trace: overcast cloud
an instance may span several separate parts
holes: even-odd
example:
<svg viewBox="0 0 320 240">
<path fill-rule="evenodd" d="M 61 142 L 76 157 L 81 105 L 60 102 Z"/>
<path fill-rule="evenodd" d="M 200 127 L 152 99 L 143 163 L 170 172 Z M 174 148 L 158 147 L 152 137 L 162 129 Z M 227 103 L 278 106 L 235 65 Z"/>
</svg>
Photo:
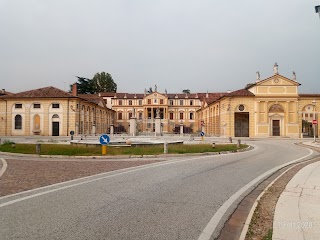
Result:
<svg viewBox="0 0 320 240">
<path fill-rule="evenodd" d="M 97 72 L 105 71 L 111 74 L 118 86 L 118 92 L 137 92 L 142 93 L 144 89 L 157 84 L 159 92 L 166 90 L 172 93 L 180 92 L 184 89 L 189 89 L 193 92 L 214 92 L 240 89 L 250 82 L 254 82 L 258 69 L 262 79 L 272 75 L 275 61 L 279 66 L 279 73 L 291 79 L 293 69 L 297 75 L 297 81 L 301 83 L 300 93 L 320 93 L 320 20 L 314 9 L 314 5 L 320 5 L 320 0 L 244 0 L 240 1 L 232 0 L 227 1 L 207 0 L 0 0 L 0 70 L 1 76 L 0 87 L 13 92 L 23 91 L 41 87 L 54 86 L 67 91 L 69 85 L 76 81 L 75 75 L 90 78 Z"/>
</svg>

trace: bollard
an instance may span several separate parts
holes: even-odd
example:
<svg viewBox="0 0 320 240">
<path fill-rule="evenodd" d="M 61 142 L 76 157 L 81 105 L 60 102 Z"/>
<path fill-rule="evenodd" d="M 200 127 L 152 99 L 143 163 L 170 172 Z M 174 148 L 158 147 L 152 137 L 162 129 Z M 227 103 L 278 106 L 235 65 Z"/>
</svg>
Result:
<svg viewBox="0 0 320 240">
<path fill-rule="evenodd" d="M 232 143 L 232 137 L 229 137 L 229 142 Z"/>
<path fill-rule="evenodd" d="M 73 135 L 71 135 L 71 142 L 73 139 Z"/>
<path fill-rule="evenodd" d="M 241 142 L 241 140 L 239 138 L 237 141 L 237 148 L 240 148 Z"/>
<path fill-rule="evenodd" d="M 215 148 L 215 143 L 213 142 L 212 144 L 212 148 Z"/>
<path fill-rule="evenodd" d="M 166 142 L 164 142 L 164 154 L 167 154 L 168 152 L 168 143 Z"/>
<path fill-rule="evenodd" d="M 102 145 L 102 155 L 106 155 L 107 153 L 107 145 Z"/>
<path fill-rule="evenodd" d="M 15 143 L 12 143 L 12 148 L 15 148 Z"/>
<path fill-rule="evenodd" d="M 37 154 L 41 154 L 41 144 L 37 143 L 36 146 L 36 152 Z"/>
</svg>

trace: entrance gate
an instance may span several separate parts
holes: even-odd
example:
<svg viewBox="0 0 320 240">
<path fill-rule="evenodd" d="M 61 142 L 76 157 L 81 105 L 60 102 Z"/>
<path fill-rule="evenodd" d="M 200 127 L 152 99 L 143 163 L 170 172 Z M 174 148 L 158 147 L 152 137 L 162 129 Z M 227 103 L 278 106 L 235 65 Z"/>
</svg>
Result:
<svg viewBox="0 0 320 240">
<path fill-rule="evenodd" d="M 249 137 L 249 113 L 235 113 L 235 137 Z"/>
</svg>

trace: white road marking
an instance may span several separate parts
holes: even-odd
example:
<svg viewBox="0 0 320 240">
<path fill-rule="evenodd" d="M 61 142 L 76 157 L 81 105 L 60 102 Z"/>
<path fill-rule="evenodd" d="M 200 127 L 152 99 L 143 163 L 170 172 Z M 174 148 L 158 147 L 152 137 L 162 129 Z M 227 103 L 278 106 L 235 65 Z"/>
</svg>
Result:
<svg viewBox="0 0 320 240">
<path fill-rule="evenodd" d="M 200 156 L 193 158 L 179 160 L 173 159 L 175 160 L 168 160 L 165 162 L 155 163 L 149 164 L 145 166 L 139 166 L 122 169 L 119 169 L 114 171 L 101 173 L 85 177 L 75 179 L 50 185 L 37 188 L 28 190 L 22 192 L 11 194 L 6 196 L 0 197 L 0 201 L 13 197 L 25 194 L 31 193 L 36 191 L 45 190 L 49 188 L 57 187 L 61 185 L 69 184 L 69 183 L 82 181 L 84 182 L 73 184 L 50 190 L 45 191 L 42 195 L 72 187 L 92 182 L 111 177 L 116 176 L 123 174 L 137 171 L 155 167 L 170 164 L 182 162 L 195 160 L 205 158 L 223 156 L 228 156 L 227 155 L 210 155 Z M 18 198 L 22 200 L 21 201 L 32 198 L 32 196 L 36 197 L 41 195 L 34 194 L 26 197 Z M 255 151 L 260 148 L 255 145 L 251 144 L 254 148 L 250 152 Z M 231 153 L 229 154 L 243 154 L 248 153 L 247 151 L 243 152 Z M 4 204 L 0 204 L 0 208 L 4 206 L 10 205 L 11 204 L 2 205 Z M 101 176 L 103 177 L 93 179 L 91 178 Z M 12 204 L 19 201 L 12 200 Z M 7 202 L 10 203 L 11 201 Z M 147 159 L 152 160 L 153 159 Z"/>
<path fill-rule="evenodd" d="M 309 154 L 305 156 L 287 163 L 283 164 L 268 171 L 253 180 L 239 190 L 226 201 L 218 210 L 213 216 L 200 235 L 198 239 L 199 240 L 209 240 L 217 227 L 221 219 L 233 203 L 244 193 L 258 182 L 269 175 L 282 168 L 286 166 L 301 160 L 310 156 L 313 154 L 313 150 L 307 149 L 309 150 Z"/>
<path fill-rule="evenodd" d="M 7 168 L 7 161 L 6 163 L 5 159 L 1 158 L 0 159 L 2 163 L 2 167 L 0 171 L 0 177 L 3 175 Z"/>
<path fill-rule="evenodd" d="M 156 167 L 161 166 L 177 163 L 188 161 L 196 160 L 204 158 L 217 157 L 222 155 L 208 155 L 204 156 L 193 158 L 179 160 L 175 160 L 164 162 L 152 164 L 143 167 L 139 166 L 125 169 L 121 169 L 111 172 L 103 173 L 95 175 L 68 181 L 47 186 L 18 193 L 2 197 L 0 197 L 0 201 L 8 198 L 32 192 L 39 190 L 55 187 L 60 185 L 69 183 L 76 182 L 76 183 L 64 186 L 38 193 L 16 199 L 0 204 L 0 208 L 19 202 L 40 196 L 54 192 L 85 184 L 121 175 L 138 171 Z M 101 176 L 102 174 L 102 177 L 91 179 L 92 177 Z M 237 154 L 249 153 L 247 152 L 238 152 Z M 252 151 L 257 150 L 259 147 L 255 147 Z M 80 182 L 78 181 L 89 179 L 85 181 Z M 109 174 L 106 176 L 104 175 Z M 223 155 L 226 156 L 228 155 Z"/>
</svg>

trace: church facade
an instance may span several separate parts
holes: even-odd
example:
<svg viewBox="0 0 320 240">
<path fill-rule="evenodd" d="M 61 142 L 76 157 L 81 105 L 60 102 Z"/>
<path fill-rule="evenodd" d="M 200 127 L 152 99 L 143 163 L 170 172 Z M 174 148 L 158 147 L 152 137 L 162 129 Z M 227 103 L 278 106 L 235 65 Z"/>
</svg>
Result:
<svg viewBox="0 0 320 240">
<path fill-rule="evenodd" d="M 314 120 L 318 121 L 318 110 L 320 106 L 320 94 L 299 94 L 298 91 L 299 84 L 296 80 L 294 72 L 292 79 L 283 76 L 278 73 L 277 66 L 275 66 L 274 75 L 266 79 L 260 80 L 260 76 L 257 76 L 257 82 L 249 84 L 243 89 L 227 93 L 223 97 L 207 103 L 205 100 L 203 106 L 197 112 L 198 118 L 203 121 L 203 131 L 209 135 L 240 137 L 283 137 L 300 138 L 308 136 L 312 137 L 315 133 L 318 137 L 318 125 L 313 124 Z"/>
</svg>

